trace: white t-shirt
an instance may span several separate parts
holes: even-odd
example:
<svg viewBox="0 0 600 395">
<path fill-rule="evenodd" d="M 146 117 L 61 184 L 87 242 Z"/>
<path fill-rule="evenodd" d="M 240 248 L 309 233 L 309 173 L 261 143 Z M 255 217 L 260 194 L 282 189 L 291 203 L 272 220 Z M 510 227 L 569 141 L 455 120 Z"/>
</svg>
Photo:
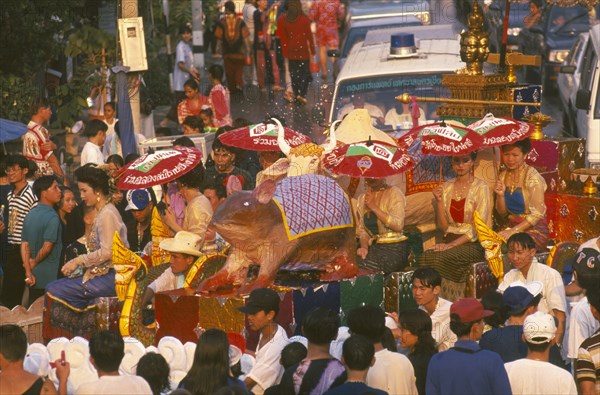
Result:
<svg viewBox="0 0 600 395">
<path fill-rule="evenodd" d="M 133 394 L 146 395 L 152 395 L 152 391 L 148 383 L 142 377 L 129 375 L 120 375 L 118 376 L 102 376 L 96 381 L 85 383 L 80 385 L 75 392 L 76 395 L 98 395 L 102 394 L 111 395 Z"/>
<path fill-rule="evenodd" d="M 80 165 L 83 166 L 88 163 L 93 163 L 97 165 L 100 165 L 104 164 L 104 156 L 99 146 L 89 141 L 85 145 L 80 156 Z"/>
<path fill-rule="evenodd" d="M 189 44 L 182 40 L 180 40 L 176 47 L 176 54 L 174 71 L 173 76 L 173 89 L 176 91 L 184 91 L 184 84 L 190 78 L 190 74 L 180 69 L 178 65 L 182 61 L 188 70 L 193 66 L 193 55 L 192 50 Z"/>
<path fill-rule="evenodd" d="M 456 335 L 451 331 L 449 323 L 450 323 L 450 308 L 453 303 L 440 297 L 438 300 L 438 304 L 435 311 L 430 316 L 432 323 L 432 336 L 435 340 L 438 346 L 443 345 L 442 348 L 447 349 L 451 348 L 457 340 Z M 423 306 L 419 306 L 420 309 L 426 312 L 428 311 Z"/>
<path fill-rule="evenodd" d="M 577 359 L 578 351 L 582 342 L 593 335 L 600 327 L 600 323 L 593 317 L 587 297 L 584 297 L 573 306 L 569 319 L 568 328 L 569 328 L 567 341 L 562 343 L 567 344 L 568 350 L 567 356 L 570 358 Z"/>
<path fill-rule="evenodd" d="M 181 274 L 177 275 L 173 273 L 171 268 L 168 268 L 157 278 L 147 287 L 154 291 L 154 293 L 173 290 L 177 289 L 182 288 L 185 279 L 185 275 Z"/>
<path fill-rule="evenodd" d="M 278 324 L 277 331 L 272 339 L 260 349 L 257 347 L 255 356 L 256 362 L 246 377 L 250 378 L 257 383 L 253 388 L 249 388 L 255 395 L 262 394 L 264 390 L 274 385 L 279 383 L 283 374 L 283 367 L 280 363 L 281 350 L 289 343 L 288 338 L 284 329 Z M 259 339 L 259 345 L 262 338 L 262 333 Z"/>
<path fill-rule="evenodd" d="M 245 3 L 242 9 L 243 20 L 249 32 L 249 41 L 252 42 L 254 41 L 255 28 L 254 25 L 254 13 L 257 9 L 255 6 L 249 3 Z"/>
<path fill-rule="evenodd" d="M 548 362 L 526 359 L 521 359 L 504 364 L 507 372 L 513 394 L 534 394 L 545 395 L 550 394 L 573 395 L 577 395 L 577 390 L 575 382 L 571 374 L 566 370 L 558 367 Z"/>
<path fill-rule="evenodd" d="M 502 293 L 511 284 L 518 280 L 527 283 L 534 281 L 539 281 L 543 283 L 542 298 L 538 306 L 538 311 L 550 314 L 555 309 L 566 313 L 566 298 L 564 285 L 560 273 L 554 269 L 538 262 L 535 256 L 525 279 L 521 271 L 517 269 L 513 269 L 506 273 L 503 280 L 498 288 Z"/>
<path fill-rule="evenodd" d="M 385 391 L 390 394 L 417 394 L 416 381 L 413 366 L 407 357 L 399 353 L 384 349 L 375 353 L 376 360 L 374 365 L 368 370 L 366 382 L 369 386 Z"/>
</svg>

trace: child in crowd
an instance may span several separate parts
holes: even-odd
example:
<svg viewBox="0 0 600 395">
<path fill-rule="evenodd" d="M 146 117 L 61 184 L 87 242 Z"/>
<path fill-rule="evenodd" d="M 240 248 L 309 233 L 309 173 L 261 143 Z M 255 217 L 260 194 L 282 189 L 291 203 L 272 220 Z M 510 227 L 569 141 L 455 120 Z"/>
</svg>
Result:
<svg viewBox="0 0 600 395">
<path fill-rule="evenodd" d="M 209 100 L 214 118 L 214 123 L 216 127 L 228 126 L 232 125 L 232 120 L 230 102 L 230 93 L 228 89 L 222 85 L 223 69 L 220 65 L 214 65 L 209 68 L 209 72 L 212 84 L 212 88 L 209 94 Z"/>
<path fill-rule="evenodd" d="M 114 102 L 107 102 L 104 106 L 104 118 L 103 122 L 107 125 L 107 130 L 106 135 L 109 136 L 115 133 L 115 125 L 117 121 L 118 123 L 118 118 L 116 118 L 116 106 Z"/>
<path fill-rule="evenodd" d="M 83 166 L 89 163 L 93 163 L 97 165 L 104 165 L 104 156 L 101 149 L 105 142 L 106 138 L 107 126 L 103 121 L 95 119 L 88 123 L 85 130 L 85 134 L 88 138 L 88 142 L 85 144 L 80 156 L 80 165 Z"/>
</svg>

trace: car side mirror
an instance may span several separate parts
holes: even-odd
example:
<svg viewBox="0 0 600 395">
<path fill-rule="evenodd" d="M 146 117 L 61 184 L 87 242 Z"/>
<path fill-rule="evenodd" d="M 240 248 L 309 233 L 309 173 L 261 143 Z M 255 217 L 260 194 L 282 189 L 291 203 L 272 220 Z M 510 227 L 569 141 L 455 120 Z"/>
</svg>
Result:
<svg viewBox="0 0 600 395">
<path fill-rule="evenodd" d="M 567 65 L 565 66 L 561 66 L 560 69 L 560 73 L 569 74 L 574 74 L 576 70 L 576 66 L 571 65 Z"/>
<path fill-rule="evenodd" d="M 576 108 L 579 109 L 587 111 L 589 110 L 589 108 L 591 97 L 591 90 L 587 89 L 579 89 L 576 94 L 576 98 L 575 103 Z"/>
<path fill-rule="evenodd" d="M 544 31 L 542 27 L 538 25 L 535 25 L 529 28 L 529 29 L 531 33 L 540 34 L 540 35 L 544 35 Z"/>
<path fill-rule="evenodd" d="M 327 50 L 327 56 L 330 57 L 339 58 L 340 56 L 340 54 L 339 50 L 335 49 L 330 49 L 332 50 Z"/>
</svg>

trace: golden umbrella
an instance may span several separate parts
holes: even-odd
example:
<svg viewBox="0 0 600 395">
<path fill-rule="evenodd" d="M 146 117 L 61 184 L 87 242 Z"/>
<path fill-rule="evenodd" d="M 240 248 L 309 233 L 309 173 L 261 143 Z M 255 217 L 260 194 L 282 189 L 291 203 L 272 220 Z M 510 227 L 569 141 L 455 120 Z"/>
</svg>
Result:
<svg viewBox="0 0 600 395">
<path fill-rule="evenodd" d="M 488 227 L 486 223 L 482 220 L 478 211 L 474 211 L 474 222 L 480 244 L 485 249 L 485 257 L 492 272 L 497 279 L 501 279 L 504 274 L 504 268 L 502 256 L 502 244 L 507 242 L 505 239 Z"/>
</svg>

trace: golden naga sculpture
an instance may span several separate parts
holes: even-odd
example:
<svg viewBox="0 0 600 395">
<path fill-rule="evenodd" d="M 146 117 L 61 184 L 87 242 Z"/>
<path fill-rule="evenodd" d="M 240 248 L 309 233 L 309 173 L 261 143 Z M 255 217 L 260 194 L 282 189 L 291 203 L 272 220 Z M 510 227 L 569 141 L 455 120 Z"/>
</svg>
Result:
<svg viewBox="0 0 600 395">
<path fill-rule="evenodd" d="M 466 63 L 466 67 L 458 71 L 459 74 L 476 75 L 483 75 L 483 63 L 487 60 L 489 53 L 489 32 L 484 31 L 484 19 L 479 6 L 478 1 L 474 1 L 472 11 L 468 17 L 468 30 L 461 33 L 461 47 L 460 52 L 461 60 Z"/>
<path fill-rule="evenodd" d="M 474 213 L 474 222 L 480 244 L 485 249 L 485 257 L 492 272 L 497 279 L 501 279 L 504 275 L 504 271 L 502 255 L 502 244 L 507 242 L 505 239 L 488 227 L 476 210 Z"/>
</svg>

